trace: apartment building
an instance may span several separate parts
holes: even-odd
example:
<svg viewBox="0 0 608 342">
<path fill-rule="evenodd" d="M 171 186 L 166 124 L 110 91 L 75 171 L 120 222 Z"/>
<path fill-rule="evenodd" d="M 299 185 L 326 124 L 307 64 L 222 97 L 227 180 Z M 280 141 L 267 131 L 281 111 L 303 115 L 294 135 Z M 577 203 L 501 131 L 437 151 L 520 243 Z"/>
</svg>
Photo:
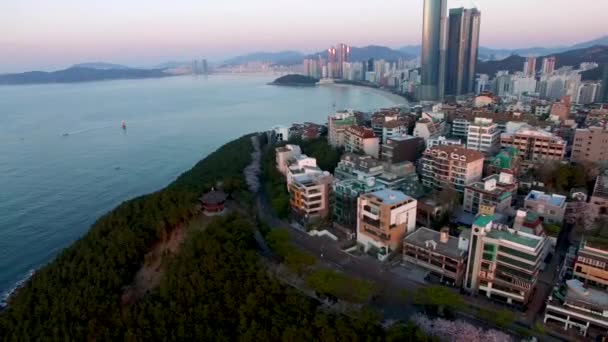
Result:
<svg viewBox="0 0 608 342">
<path fill-rule="evenodd" d="M 421 162 L 422 176 L 422 182 L 426 187 L 440 190 L 446 187 L 450 187 L 464 194 L 465 185 L 481 180 L 483 171 L 484 155 L 480 152 L 455 146 L 438 146 L 426 150 L 423 154 Z"/>
<path fill-rule="evenodd" d="M 592 194 L 589 202 L 591 210 L 588 215 L 592 216 L 592 219 L 595 220 L 603 217 L 604 219 L 608 213 L 608 169 L 603 169 L 596 179 L 594 190 Z"/>
<path fill-rule="evenodd" d="M 480 181 L 468 184 L 465 188 L 463 200 L 463 208 L 466 213 L 479 214 L 481 206 L 491 207 L 493 212 L 505 212 L 510 209 L 513 196 L 517 191 L 517 184 L 512 174 L 502 172 L 497 175 L 492 175 L 485 178 Z"/>
<path fill-rule="evenodd" d="M 302 174 L 294 176 L 292 183 L 289 186 L 290 202 L 291 208 L 295 218 L 302 224 L 310 223 L 320 219 L 326 218 L 330 213 L 330 197 L 333 178 L 330 173 L 325 171 L 320 173 Z"/>
<path fill-rule="evenodd" d="M 541 191 L 531 190 L 524 200 L 524 205 L 526 209 L 537 213 L 543 222 L 551 224 L 556 224 L 561 225 L 563 222 L 566 209 L 566 197 L 561 195 L 553 194 L 547 194 Z"/>
<path fill-rule="evenodd" d="M 382 144 L 386 144 L 388 139 L 394 137 L 399 137 L 407 134 L 408 130 L 408 124 L 406 120 L 402 118 L 397 118 L 386 121 L 382 126 L 382 130 L 380 135 Z"/>
<path fill-rule="evenodd" d="M 474 122 L 468 126 L 467 143 L 467 149 L 470 149 L 482 152 L 486 155 L 492 155 L 500 150 L 500 133 L 498 129 L 498 125 L 490 119 L 484 118 L 476 118 Z"/>
<path fill-rule="evenodd" d="M 548 298 L 545 309 L 544 323 L 566 330 L 572 330 L 589 339 L 600 340 L 608 334 L 608 293 L 603 289 L 585 286 L 584 283 L 577 279 L 569 279 L 555 290 Z"/>
<path fill-rule="evenodd" d="M 467 268 L 465 275 L 464 288 L 468 291 L 486 296 L 494 300 L 521 307 L 527 304 L 530 300 L 535 287 L 542 262 L 546 255 L 548 243 L 545 236 L 538 236 L 513 229 L 493 222 L 493 216 L 482 215 L 477 218 L 473 224 L 471 232 Z"/>
<path fill-rule="evenodd" d="M 422 138 L 425 142 L 430 139 L 435 139 L 444 134 L 445 126 L 445 122 L 437 120 L 425 119 L 420 119 L 416 124 L 413 132 L 413 136 Z"/>
<path fill-rule="evenodd" d="M 334 225 L 346 232 L 352 237 L 356 236 L 357 218 L 357 200 L 360 195 L 377 191 L 384 190 L 387 186 L 376 181 L 375 177 L 359 175 L 358 177 L 339 180 L 335 180 L 333 185 L 332 202 L 332 216 Z"/>
<path fill-rule="evenodd" d="M 333 147 L 340 147 L 344 146 L 344 136 L 345 130 L 349 127 L 357 125 L 357 121 L 356 117 L 354 113 L 350 111 L 341 111 L 343 112 L 338 112 L 328 117 L 328 143 Z"/>
<path fill-rule="evenodd" d="M 286 175 L 288 167 L 288 163 L 291 159 L 302 155 L 301 148 L 297 145 L 286 145 L 281 147 L 277 147 L 275 150 L 276 168 L 281 174 Z"/>
<path fill-rule="evenodd" d="M 432 139 L 428 139 L 426 142 L 426 147 L 428 148 L 432 148 L 432 147 L 445 145 L 452 146 L 459 146 L 464 147 L 464 145 L 463 140 L 459 139 L 452 138 L 448 138 L 444 136 L 439 136 L 438 138 Z"/>
<path fill-rule="evenodd" d="M 595 162 L 593 163 L 608 161 L 608 130 L 603 127 L 588 127 L 590 128 L 578 129 L 575 130 L 571 155 L 571 161 L 574 162 Z"/>
<path fill-rule="evenodd" d="M 416 222 L 416 213 L 417 201 L 411 197 L 399 191 L 391 190 L 383 190 L 359 196 L 357 204 L 357 242 L 363 247 L 366 252 L 373 248 L 378 251 L 379 258 L 384 258 L 390 253 L 398 250 L 401 246 L 403 238 L 408 234 L 414 231 Z"/>
<path fill-rule="evenodd" d="M 552 125 L 550 122 L 542 121 L 536 116 L 519 112 L 503 112 L 495 113 L 491 111 L 481 109 L 475 110 L 468 108 L 462 108 L 461 110 L 455 111 L 448 116 L 448 120 L 451 124 L 451 134 L 458 138 L 467 139 L 469 126 L 474 123 L 476 119 L 483 118 L 492 120 L 493 122 L 497 124 L 497 128 L 500 133 L 509 133 L 509 126 L 514 126 L 525 124 L 532 126 L 539 126 L 543 127 Z"/>
<path fill-rule="evenodd" d="M 381 159 L 386 162 L 393 163 L 399 163 L 407 161 L 414 162 L 419 159 L 425 147 L 424 141 L 422 138 L 405 135 L 390 137 L 383 143 L 381 150 Z"/>
<path fill-rule="evenodd" d="M 501 134 L 501 148 L 515 148 L 519 150 L 522 160 L 527 161 L 532 161 L 551 160 L 560 161 L 564 159 L 567 145 L 565 140 L 550 133 L 533 127 L 525 127 L 512 134 Z"/>
<path fill-rule="evenodd" d="M 384 171 L 384 163 L 370 156 L 363 156 L 348 152 L 343 154 L 341 159 L 334 171 L 334 176 L 338 179 L 343 180 L 345 179 L 356 178 L 361 175 L 365 177 L 379 177 Z"/>
<path fill-rule="evenodd" d="M 463 281 L 469 242 L 467 233 L 457 238 L 449 235 L 449 228 L 443 228 L 440 232 L 422 227 L 405 237 L 403 241 L 403 261 L 417 265 L 423 268 L 429 272 L 429 276 L 434 278 L 441 282 L 460 287 Z"/>
<path fill-rule="evenodd" d="M 581 281 L 587 286 L 593 286 L 602 289 L 608 289 L 608 239 L 593 237 L 585 237 L 581 241 L 573 270 L 573 277 Z"/>
<path fill-rule="evenodd" d="M 322 170 L 317 166 L 316 159 L 303 154 L 294 157 L 288 160 L 287 164 L 286 177 L 286 182 L 288 187 L 293 181 L 294 177 L 299 175 L 308 174 L 322 173 Z"/>
<path fill-rule="evenodd" d="M 349 152 L 360 153 L 377 158 L 379 157 L 380 147 L 380 139 L 374 135 L 373 130 L 369 128 L 360 126 L 348 126 L 344 132 L 344 145 L 345 151 Z"/>
<path fill-rule="evenodd" d="M 553 324 L 566 330 L 571 329 L 588 338 L 605 337 L 608 333 L 608 294 L 606 290 L 608 286 L 608 239 L 587 237 L 582 240 L 578 249 L 572 270 L 573 274 L 573 279 L 566 280 L 564 284 L 557 287 L 547 301 L 544 319 L 544 323 Z"/>
</svg>

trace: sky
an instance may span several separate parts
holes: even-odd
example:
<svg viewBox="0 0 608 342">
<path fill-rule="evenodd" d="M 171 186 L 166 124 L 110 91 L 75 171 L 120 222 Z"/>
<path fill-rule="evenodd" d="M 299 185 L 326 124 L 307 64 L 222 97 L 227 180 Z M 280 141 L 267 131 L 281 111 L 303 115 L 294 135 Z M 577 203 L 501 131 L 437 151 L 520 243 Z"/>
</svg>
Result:
<svg viewBox="0 0 608 342">
<path fill-rule="evenodd" d="M 169 60 L 186 60 L 205 58 L 216 62 L 232 56 L 258 51 L 298 50 L 304 52 L 314 52 L 340 42 L 354 46 L 383 45 L 395 48 L 403 46 L 420 44 L 423 0 L 207 0 L 0 0 L 0 73 L 30 70 L 49 70 L 62 68 L 78 62 L 102 61 L 127 64 L 133 66 L 149 66 Z M 608 33 L 608 21 L 604 18 L 608 10 L 607 0 L 449 0 L 449 7 L 476 7 L 482 12 L 481 45 L 498 48 L 514 48 L 568 45 L 596 38 Z"/>
</svg>

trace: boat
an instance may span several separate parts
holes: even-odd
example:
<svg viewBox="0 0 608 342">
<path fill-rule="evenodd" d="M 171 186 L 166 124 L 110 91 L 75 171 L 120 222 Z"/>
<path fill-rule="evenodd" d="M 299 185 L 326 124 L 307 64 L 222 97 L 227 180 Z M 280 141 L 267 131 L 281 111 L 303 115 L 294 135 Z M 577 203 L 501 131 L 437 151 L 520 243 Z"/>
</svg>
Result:
<svg viewBox="0 0 608 342">
<path fill-rule="evenodd" d="M 123 130 L 126 130 L 127 126 L 126 128 L 126 124 L 124 120 L 123 120 L 121 125 Z"/>
<path fill-rule="evenodd" d="M 69 136 L 69 133 L 63 133 L 62 136 L 65 137 Z"/>
</svg>

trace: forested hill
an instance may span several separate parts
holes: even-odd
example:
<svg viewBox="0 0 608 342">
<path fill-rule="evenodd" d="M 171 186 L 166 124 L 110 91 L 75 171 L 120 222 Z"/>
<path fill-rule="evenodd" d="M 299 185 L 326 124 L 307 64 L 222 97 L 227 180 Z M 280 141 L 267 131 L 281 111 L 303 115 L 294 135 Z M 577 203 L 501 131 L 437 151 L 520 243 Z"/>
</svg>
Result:
<svg viewBox="0 0 608 342">
<path fill-rule="evenodd" d="M 62 70 L 50 72 L 35 71 L 12 74 L 0 74 L 0 85 L 42 84 L 53 83 L 71 83 L 95 81 L 107 80 L 130 79 L 158 78 L 172 76 L 158 69 L 132 69 L 128 68 L 120 69 L 104 69 L 89 67 L 83 67 L 76 66 Z"/>
</svg>

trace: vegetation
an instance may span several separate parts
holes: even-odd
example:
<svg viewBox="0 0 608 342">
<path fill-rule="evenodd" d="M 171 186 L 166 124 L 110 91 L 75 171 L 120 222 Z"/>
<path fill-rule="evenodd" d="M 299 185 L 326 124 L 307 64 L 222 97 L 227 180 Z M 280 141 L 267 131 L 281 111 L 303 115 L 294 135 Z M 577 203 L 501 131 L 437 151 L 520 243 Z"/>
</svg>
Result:
<svg viewBox="0 0 608 342">
<path fill-rule="evenodd" d="M 290 74 L 278 78 L 271 84 L 280 85 L 287 85 L 308 86 L 314 86 L 319 80 L 312 77 L 295 74 Z"/>
<path fill-rule="evenodd" d="M 280 229 L 276 229 L 269 232 L 266 237 L 269 247 L 284 260 L 285 264 L 293 271 L 300 275 L 304 274 L 308 270 L 316 263 L 315 257 L 311 254 L 300 250 L 293 246 L 289 240 L 289 234 L 286 230 Z"/>
<path fill-rule="evenodd" d="M 549 237 L 553 237 L 557 238 L 558 237 L 561 230 L 561 226 L 554 224 L 544 224 L 543 227 L 545 232 Z"/>
<path fill-rule="evenodd" d="M 312 288 L 322 294 L 329 295 L 348 301 L 358 303 L 365 303 L 370 299 L 373 293 L 373 286 L 369 283 L 359 279 L 350 277 L 341 273 L 325 269 L 324 269 L 313 272 L 307 279 L 307 284 Z"/>
<path fill-rule="evenodd" d="M 276 214 L 280 218 L 287 218 L 290 212 L 289 195 L 287 191 L 287 187 L 284 175 L 279 172 L 276 167 L 276 156 L 275 145 L 270 144 L 263 155 L 262 162 L 262 181 L 266 195 L 267 195 Z"/>
<path fill-rule="evenodd" d="M 325 171 L 333 172 L 340 161 L 343 153 L 342 149 L 336 149 L 329 145 L 327 140 L 324 136 L 320 138 L 304 140 L 294 141 L 296 143 L 301 147 L 303 153 L 316 159 L 318 167 Z"/>
<path fill-rule="evenodd" d="M 570 165 L 559 163 L 545 163 L 537 169 L 531 170 L 531 175 L 539 181 L 544 183 L 547 188 L 551 191 L 562 193 L 568 193 L 572 188 L 581 187 L 585 187 L 587 184 L 587 177 L 588 169 L 581 164 L 577 165 Z"/>
<path fill-rule="evenodd" d="M 418 305 L 426 307 L 427 311 L 442 317 L 448 316 L 454 310 L 462 309 L 464 305 L 462 298 L 444 286 L 434 285 L 435 286 L 424 287 L 417 290 L 414 295 L 414 302 Z"/>
</svg>

